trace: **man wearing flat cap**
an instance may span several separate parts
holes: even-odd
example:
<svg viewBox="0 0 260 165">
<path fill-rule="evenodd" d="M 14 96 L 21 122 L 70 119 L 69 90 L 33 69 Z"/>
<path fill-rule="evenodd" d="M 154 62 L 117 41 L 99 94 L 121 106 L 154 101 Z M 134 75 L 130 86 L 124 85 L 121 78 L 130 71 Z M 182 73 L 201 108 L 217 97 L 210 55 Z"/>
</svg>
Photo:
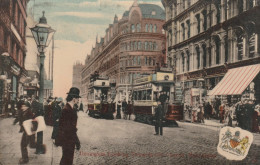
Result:
<svg viewBox="0 0 260 165">
<path fill-rule="evenodd" d="M 60 163 L 60 165 L 73 165 L 73 161 L 75 146 L 78 151 L 80 148 L 80 142 L 77 135 L 77 127 L 76 129 L 78 115 L 77 117 L 77 111 L 73 108 L 75 104 L 78 104 L 80 96 L 79 97 L 80 92 L 78 88 L 72 87 L 70 90 L 66 99 L 67 102 L 63 109 L 62 108 L 62 113 L 59 122 L 59 127 L 58 134 L 55 141 L 55 145 L 62 146 L 62 157 Z"/>
</svg>

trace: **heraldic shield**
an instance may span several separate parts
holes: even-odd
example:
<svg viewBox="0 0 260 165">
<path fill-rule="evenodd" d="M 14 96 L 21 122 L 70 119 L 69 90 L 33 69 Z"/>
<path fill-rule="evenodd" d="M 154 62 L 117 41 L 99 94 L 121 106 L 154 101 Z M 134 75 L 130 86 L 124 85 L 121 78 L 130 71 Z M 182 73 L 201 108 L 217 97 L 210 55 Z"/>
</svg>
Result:
<svg viewBox="0 0 260 165">
<path fill-rule="evenodd" d="M 251 145 L 253 141 L 253 134 L 250 132 L 242 129 L 238 127 L 232 128 L 234 127 L 224 127 L 220 130 L 219 139 L 219 143 L 217 149 L 219 154 L 225 157 L 230 160 L 243 160 L 247 155 Z"/>
</svg>

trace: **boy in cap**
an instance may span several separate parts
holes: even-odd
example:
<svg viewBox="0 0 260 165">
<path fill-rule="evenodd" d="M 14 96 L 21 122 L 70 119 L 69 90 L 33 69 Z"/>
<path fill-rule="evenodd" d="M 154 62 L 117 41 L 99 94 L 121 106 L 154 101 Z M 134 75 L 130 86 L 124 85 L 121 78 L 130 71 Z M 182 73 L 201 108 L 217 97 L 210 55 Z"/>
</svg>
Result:
<svg viewBox="0 0 260 165">
<path fill-rule="evenodd" d="M 73 165 L 73 161 L 75 146 L 78 151 L 80 148 L 80 142 L 77 135 L 77 127 L 76 129 L 78 115 L 77 117 L 77 111 L 73 108 L 75 104 L 78 104 L 80 96 L 79 95 L 80 92 L 78 88 L 72 87 L 70 90 L 66 99 L 67 103 L 66 104 L 62 110 L 62 112 L 61 116 L 59 120 L 59 127 L 58 134 L 55 140 L 55 144 L 59 146 L 62 146 L 62 157 L 60 163 L 60 165 Z"/>
<path fill-rule="evenodd" d="M 21 102 L 21 112 L 18 117 L 19 123 L 21 127 L 20 132 L 22 132 L 23 133 L 21 141 L 21 151 L 22 157 L 19 161 L 20 164 L 25 164 L 29 162 L 28 153 L 27 147 L 30 142 L 34 144 L 30 144 L 30 146 L 34 145 L 35 146 L 35 141 L 31 140 L 32 136 L 27 135 L 23 126 L 23 122 L 30 119 L 33 119 L 33 114 L 30 108 L 30 103 L 28 102 Z M 16 122 L 13 123 L 16 124 Z"/>
</svg>

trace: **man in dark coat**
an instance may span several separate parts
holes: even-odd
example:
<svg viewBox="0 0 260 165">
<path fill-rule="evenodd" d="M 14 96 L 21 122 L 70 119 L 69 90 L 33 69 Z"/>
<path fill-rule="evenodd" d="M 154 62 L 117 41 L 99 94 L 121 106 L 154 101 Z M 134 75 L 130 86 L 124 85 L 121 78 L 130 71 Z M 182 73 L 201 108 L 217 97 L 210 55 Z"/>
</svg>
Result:
<svg viewBox="0 0 260 165">
<path fill-rule="evenodd" d="M 78 88 L 72 87 L 70 90 L 66 99 L 67 103 L 63 109 L 62 112 L 59 122 L 59 129 L 57 137 L 55 141 L 56 145 L 62 146 L 62 157 L 60 163 L 62 165 L 73 165 L 73 161 L 75 146 L 78 151 L 80 148 L 80 142 L 77 135 L 77 127 L 76 129 L 78 115 L 77 117 L 77 111 L 73 108 L 75 104 L 78 104 L 80 96 L 79 95 L 80 92 Z"/>
<path fill-rule="evenodd" d="M 62 98 L 58 98 L 57 101 L 57 103 L 54 109 L 53 110 L 53 128 L 52 137 L 50 138 L 55 139 L 56 139 L 58 132 L 59 124 L 59 120 L 61 115 L 62 109 L 62 100 L 63 102 Z"/>
<path fill-rule="evenodd" d="M 24 121 L 31 119 L 33 119 L 33 114 L 30 108 L 30 104 L 27 102 L 21 102 L 21 112 L 18 117 L 18 120 L 21 127 L 20 132 L 23 133 L 21 141 L 21 149 L 22 157 L 19 161 L 20 164 L 24 164 L 29 162 L 28 153 L 27 147 L 30 142 L 34 142 L 31 140 L 32 136 L 27 135 L 22 124 L 23 124 Z M 16 124 L 17 120 L 15 120 L 14 125 Z"/>
<path fill-rule="evenodd" d="M 43 103 L 42 105 L 39 101 L 39 97 L 37 95 L 34 99 L 34 96 L 31 104 L 32 110 L 32 111 L 35 117 L 42 116 L 44 116 Z M 37 141 L 36 152 L 34 153 L 39 154 L 45 154 L 45 150 L 46 151 L 44 144 L 43 146 L 43 131 L 39 131 L 41 132 L 37 132 Z"/>
<path fill-rule="evenodd" d="M 83 105 L 82 100 L 79 107 L 79 111 L 85 111 L 83 109 Z"/>
<path fill-rule="evenodd" d="M 124 114 L 123 113 L 123 117 L 126 121 L 127 117 L 127 113 L 126 109 L 127 107 L 127 103 L 125 99 L 124 100 L 122 103 L 122 111 Z"/>
<path fill-rule="evenodd" d="M 121 101 L 118 101 L 117 108 L 117 112 L 116 119 L 121 119 Z"/>
<path fill-rule="evenodd" d="M 162 124 L 163 114 L 164 116 L 162 104 L 161 102 L 158 102 L 158 107 L 156 108 L 155 115 L 155 121 L 156 119 L 155 126 L 155 133 L 156 131 L 155 135 L 159 135 L 160 132 L 160 135 L 163 135 L 163 129 Z"/>
</svg>

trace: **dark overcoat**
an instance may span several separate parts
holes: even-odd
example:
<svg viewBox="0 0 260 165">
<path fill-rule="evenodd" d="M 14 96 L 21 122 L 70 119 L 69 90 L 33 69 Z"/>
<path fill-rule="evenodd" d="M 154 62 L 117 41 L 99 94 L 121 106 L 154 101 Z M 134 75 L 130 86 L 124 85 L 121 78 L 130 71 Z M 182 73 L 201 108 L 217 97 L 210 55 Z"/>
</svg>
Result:
<svg viewBox="0 0 260 165">
<path fill-rule="evenodd" d="M 76 110 L 71 107 L 69 103 L 67 103 L 62 110 L 61 116 L 59 120 L 59 126 L 58 135 L 56 139 L 57 142 L 55 143 L 59 143 L 56 145 L 62 146 L 68 144 L 76 144 L 77 141 L 78 143 L 77 131 L 77 127 L 76 129 L 77 124 L 77 120 L 78 118 Z"/>
<path fill-rule="evenodd" d="M 53 126 L 52 139 L 55 139 L 58 133 L 59 127 L 59 122 L 62 110 L 60 105 L 57 104 L 53 110 Z"/>
</svg>

